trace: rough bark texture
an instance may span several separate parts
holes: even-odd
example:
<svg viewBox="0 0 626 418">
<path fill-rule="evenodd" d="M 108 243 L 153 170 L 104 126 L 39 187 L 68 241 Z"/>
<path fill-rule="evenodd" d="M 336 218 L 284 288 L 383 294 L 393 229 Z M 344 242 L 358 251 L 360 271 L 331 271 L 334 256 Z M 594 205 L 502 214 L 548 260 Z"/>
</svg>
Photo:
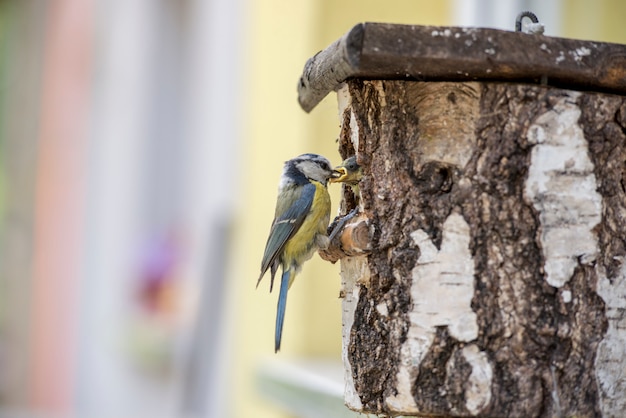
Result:
<svg viewBox="0 0 626 418">
<path fill-rule="evenodd" d="M 344 299 L 344 359 L 347 372 L 346 403 L 353 409 L 376 414 L 491 417 L 616 416 L 625 408 L 626 328 L 626 269 L 624 265 L 626 221 L 626 101 L 623 97 L 520 84 L 350 80 L 339 93 L 344 96 L 340 150 L 344 157 L 355 151 L 366 175 L 360 185 L 360 216 L 369 219 L 371 254 L 343 259 Z"/>
<path fill-rule="evenodd" d="M 351 78 L 435 81 L 481 80 L 498 81 L 523 80 L 528 83 L 539 83 L 581 90 L 591 90 L 623 94 L 626 90 L 626 47 L 622 45 L 536 35 L 485 28 L 447 27 L 390 24 L 368 22 L 358 24 L 335 42 L 308 60 L 298 85 L 299 101 L 303 109 L 309 113 L 329 92 L 337 89 L 341 83 Z"/>
</svg>

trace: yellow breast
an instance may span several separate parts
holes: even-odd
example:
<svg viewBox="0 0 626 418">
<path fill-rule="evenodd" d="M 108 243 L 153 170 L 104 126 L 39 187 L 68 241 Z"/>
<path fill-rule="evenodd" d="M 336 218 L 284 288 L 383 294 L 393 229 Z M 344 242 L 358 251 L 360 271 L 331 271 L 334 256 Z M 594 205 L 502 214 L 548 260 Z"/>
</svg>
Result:
<svg viewBox="0 0 626 418">
<path fill-rule="evenodd" d="M 330 197 L 325 186 L 318 182 L 312 181 L 316 188 L 313 204 L 301 227 L 287 243 L 284 250 L 282 260 L 284 268 L 294 264 L 300 265 L 311 257 L 317 249 L 316 238 L 320 233 L 325 237 L 330 217 Z"/>
</svg>

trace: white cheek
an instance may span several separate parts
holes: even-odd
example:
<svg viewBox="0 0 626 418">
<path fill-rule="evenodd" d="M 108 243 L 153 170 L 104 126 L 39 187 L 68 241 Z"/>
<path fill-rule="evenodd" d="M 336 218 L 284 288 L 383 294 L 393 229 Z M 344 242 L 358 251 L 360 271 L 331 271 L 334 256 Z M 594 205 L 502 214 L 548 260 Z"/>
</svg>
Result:
<svg viewBox="0 0 626 418">
<path fill-rule="evenodd" d="M 317 167 L 316 166 L 311 177 L 320 180 L 318 179 L 323 179 L 324 177 L 323 171 Z"/>
<path fill-rule="evenodd" d="M 316 167 L 314 171 L 314 175 L 312 176 L 311 177 L 316 179 L 321 182 L 325 182 L 325 181 L 328 176 L 325 171 L 321 168 L 320 167 Z"/>
</svg>

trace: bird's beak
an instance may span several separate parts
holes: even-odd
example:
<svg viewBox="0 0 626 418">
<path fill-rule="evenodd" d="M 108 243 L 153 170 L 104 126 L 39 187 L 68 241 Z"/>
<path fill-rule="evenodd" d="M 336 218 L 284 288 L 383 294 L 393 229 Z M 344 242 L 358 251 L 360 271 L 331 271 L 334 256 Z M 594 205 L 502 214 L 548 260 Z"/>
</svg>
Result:
<svg viewBox="0 0 626 418">
<path fill-rule="evenodd" d="M 341 166 L 334 169 L 332 174 L 330 180 L 331 183 L 342 182 L 347 178 L 348 174 L 348 172 L 346 168 Z"/>
</svg>

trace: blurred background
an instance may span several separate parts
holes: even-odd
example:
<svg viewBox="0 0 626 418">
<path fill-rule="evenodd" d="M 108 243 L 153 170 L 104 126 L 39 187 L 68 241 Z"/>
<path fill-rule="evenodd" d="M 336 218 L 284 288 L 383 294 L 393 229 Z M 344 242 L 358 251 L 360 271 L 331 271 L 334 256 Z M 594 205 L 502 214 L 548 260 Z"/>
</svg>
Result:
<svg viewBox="0 0 626 418">
<path fill-rule="evenodd" d="M 9 418 L 220 417 L 352 416 L 342 405 L 339 266 L 322 262 L 316 255 L 306 266 L 290 292 L 281 353 L 273 354 L 274 321 L 277 293 L 269 294 L 267 279 L 255 290 L 262 254 L 273 215 L 278 178 L 284 161 L 305 152 L 321 153 L 338 165 L 337 138 L 339 134 L 336 99 L 332 94 L 308 115 L 297 105 L 296 86 L 306 60 L 362 21 L 493 27 L 512 30 L 517 12 L 533 10 L 546 26 L 546 35 L 626 43 L 626 3 L 619 0 L 502 1 L 498 0 L 341 0 L 0 0 L 0 416 Z M 331 186 L 334 215 L 338 206 L 339 187 Z"/>
</svg>

